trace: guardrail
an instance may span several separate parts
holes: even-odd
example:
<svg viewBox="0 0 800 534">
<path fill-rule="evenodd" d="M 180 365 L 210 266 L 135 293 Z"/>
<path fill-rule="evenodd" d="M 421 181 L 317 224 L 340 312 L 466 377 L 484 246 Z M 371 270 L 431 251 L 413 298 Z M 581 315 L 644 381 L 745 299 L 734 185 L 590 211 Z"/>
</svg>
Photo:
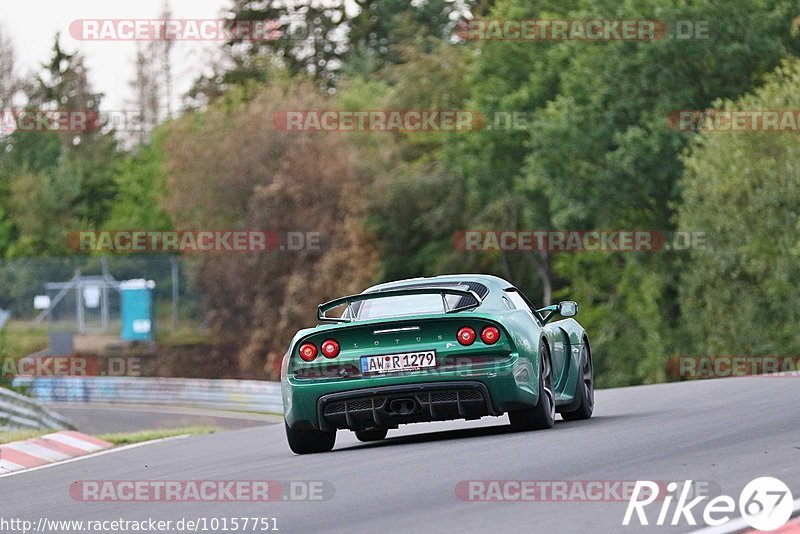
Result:
<svg viewBox="0 0 800 534">
<path fill-rule="evenodd" d="M 275 382 L 248 380 L 123 377 L 84 377 L 66 376 L 62 377 L 16 377 L 13 382 L 14 387 L 26 387 L 32 396 L 42 402 L 90 402 L 183 406 L 229 410 L 279 413 L 283 412 L 280 384 Z"/>
<path fill-rule="evenodd" d="M 15 429 L 38 429 L 45 430 L 49 429 L 66 430 L 76 428 L 69 420 L 58 414 L 40 405 L 32 399 L 7 389 L 0 387 L 0 431 Z"/>
</svg>

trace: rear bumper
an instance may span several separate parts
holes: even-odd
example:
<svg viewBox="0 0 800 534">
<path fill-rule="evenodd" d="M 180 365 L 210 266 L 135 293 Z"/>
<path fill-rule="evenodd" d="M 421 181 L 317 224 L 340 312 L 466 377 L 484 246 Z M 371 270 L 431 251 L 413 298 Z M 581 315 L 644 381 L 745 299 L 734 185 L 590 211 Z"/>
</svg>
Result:
<svg viewBox="0 0 800 534">
<path fill-rule="evenodd" d="M 402 424 L 459 419 L 476 419 L 489 415 L 500 415 L 492 406 L 488 389 L 482 382 L 465 381 L 454 381 L 377 387 L 360 390 L 329 394 L 319 398 L 317 405 L 317 414 L 321 428 L 327 430 L 342 429 L 359 430 L 376 427 L 385 428 L 392 428 Z"/>
<path fill-rule="evenodd" d="M 410 374 L 353 379 L 299 380 L 292 378 L 283 378 L 284 417 L 288 426 L 294 429 L 359 429 L 375 427 L 390 428 L 409 423 L 457 419 L 476 419 L 487 415 L 498 416 L 508 411 L 534 405 L 538 402 L 537 371 L 527 359 L 512 354 L 508 359 L 483 368 L 445 372 Z M 398 403 L 391 404 L 395 400 L 411 401 L 405 409 Z"/>
</svg>

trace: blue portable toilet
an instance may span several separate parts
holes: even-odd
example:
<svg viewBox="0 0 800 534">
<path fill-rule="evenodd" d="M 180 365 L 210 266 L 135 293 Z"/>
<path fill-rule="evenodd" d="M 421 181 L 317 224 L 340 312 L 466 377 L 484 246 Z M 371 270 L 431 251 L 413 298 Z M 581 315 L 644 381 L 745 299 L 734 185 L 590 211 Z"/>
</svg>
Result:
<svg viewBox="0 0 800 534">
<path fill-rule="evenodd" d="M 121 302 L 121 317 L 122 325 L 121 338 L 130 341 L 153 341 L 154 337 L 153 294 L 155 284 L 152 280 L 136 279 L 120 282 Z"/>
</svg>

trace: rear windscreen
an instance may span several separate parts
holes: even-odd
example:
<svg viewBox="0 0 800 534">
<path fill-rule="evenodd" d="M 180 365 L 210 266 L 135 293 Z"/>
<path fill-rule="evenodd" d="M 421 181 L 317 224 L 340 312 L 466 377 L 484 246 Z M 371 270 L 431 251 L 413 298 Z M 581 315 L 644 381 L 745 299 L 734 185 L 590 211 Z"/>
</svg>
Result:
<svg viewBox="0 0 800 534">
<path fill-rule="evenodd" d="M 353 305 L 357 320 L 364 320 L 388 317 L 432 313 L 444 313 L 444 307 L 441 294 L 422 294 L 416 295 L 394 296 L 359 302 Z M 449 309 L 455 308 L 462 298 L 458 295 L 445 295 Z"/>
</svg>

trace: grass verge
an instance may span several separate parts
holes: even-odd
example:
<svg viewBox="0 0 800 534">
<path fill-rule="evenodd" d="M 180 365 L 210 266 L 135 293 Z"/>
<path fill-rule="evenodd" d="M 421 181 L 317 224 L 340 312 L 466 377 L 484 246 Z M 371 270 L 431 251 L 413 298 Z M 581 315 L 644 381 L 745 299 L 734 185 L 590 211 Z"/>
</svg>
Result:
<svg viewBox="0 0 800 534">
<path fill-rule="evenodd" d="M 146 430 L 134 432 L 107 434 L 96 436 L 98 438 L 118 446 L 138 443 L 182 435 L 190 435 L 209 434 L 217 431 L 217 427 L 207 426 L 196 426 L 190 427 Z"/>
<path fill-rule="evenodd" d="M 3 444 L 18 441 L 36 438 L 54 431 L 50 430 L 32 430 L 16 430 L 0 432 L 0 444 Z"/>
</svg>

